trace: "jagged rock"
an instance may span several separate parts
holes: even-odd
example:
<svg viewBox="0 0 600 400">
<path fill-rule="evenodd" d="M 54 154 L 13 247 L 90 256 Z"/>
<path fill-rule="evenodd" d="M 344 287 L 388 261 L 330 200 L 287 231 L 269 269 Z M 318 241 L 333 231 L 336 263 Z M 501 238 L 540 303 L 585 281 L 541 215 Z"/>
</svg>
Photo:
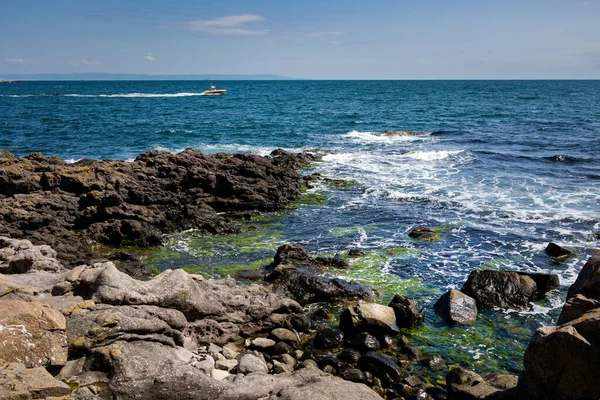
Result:
<svg viewBox="0 0 600 400">
<path fill-rule="evenodd" d="M 418 325 L 423 322 L 425 315 L 424 308 L 418 304 L 415 300 L 406 297 L 399 294 L 396 294 L 389 304 L 388 306 L 394 309 L 396 317 L 396 324 L 401 328 L 410 328 Z"/>
<path fill-rule="evenodd" d="M 420 240 L 425 241 L 433 241 L 441 239 L 436 231 L 431 228 L 425 226 L 421 226 L 411 230 L 408 235 L 409 237 Z"/>
<path fill-rule="evenodd" d="M 12 301 L 0 301 L 0 360 L 11 363 L 22 363 L 28 368 L 43 366 L 63 366 L 67 360 L 67 343 L 65 318 L 61 313 L 44 304 L 36 302 Z"/>
<path fill-rule="evenodd" d="M 575 254 L 571 251 L 552 242 L 550 242 L 545 249 L 546 255 L 547 253 L 550 257 L 557 258 L 562 258 L 575 256 Z"/>
<path fill-rule="evenodd" d="M 440 297 L 434 306 L 435 312 L 449 324 L 470 324 L 475 322 L 478 314 L 476 302 L 473 298 L 457 290 L 450 290 Z"/>
<path fill-rule="evenodd" d="M 576 294 L 576 295 L 568 299 L 564 305 L 557 323 L 557 325 L 562 325 L 578 318 L 585 314 L 588 311 L 600 308 L 600 300 L 588 298 L 581 294 Z"/>
<path fill-rule="evenodd" d="M 57 398 L 61 396 L 68 396 L 71 392 L 70 386 L 56 379 L 43 367 L 27 368 L 22 364 L 18 363 L 5 364 L 0 366 L 0 399 L 5 400 L 26 399 L 38 399 Z"/>
<path fill-rule="evenodd" d="M 327 328 L 319 331 L 316 335 L 313 342 L 315 347 L 323 349 L 332 349 L 340 347 L 342 345 L 344 338 L 344 333 L 339 329 Z"/>
<path fill-rule="evenodd" d="M 71 165 L 55 157 L 45 157 L 38 153 L 23 158 L 15 157 L 6 152 L 0 159 L 0 235 L 31 240 L 35 244 L 47 244 L 57 251 L 59 260 L 67 265 L 74 265 L 81 261 L 88 262 L 100 256 L 87 246 L 90 239 L 112 246 L 152 246 L 162 243 L 162 234 L 195 228 L 213 233 L 231 233 L 237 230 L 224 213 L 243 210 L 273 211 L 280 210 L 301 196 L 300 189 L 311 178 L 300 175 L 296 169 L 312 159 L 313 155 L 287 153 L 269 157 L 254 155 L 206 155 L 194 149 L 188 149 L 178 154 L 155 151 L 139 155 L 134 162 L 82 160 Z"/>
<path fill-rule="evenodd" d="M 461 291 L 477 301 L 478 306 L 496 307 L 519 310 L 526 310 L 529 306 L 529 302 L 533 299 L 537 289 L 535 281 L 530 277 L 516 272 L 484 270 L 476 270 L 471 272 L 467 281 Z"/>
<path fill-rule="evenodd" d="M 358 333 L 363 332 L 367 332 L 376 336 L 380 336 L 386 334 L 395 334 L 400 331 L 396 323 L 396 316 L 393 308 L 374 303 L 359 303 L 358 305 L 346 308 L 341 314 L 340 317 L 339 327 L 347 336 L 352 337 Z"/>
<path fill-rule="evenodd" d="M 587 297 L 597 298 L 600 299 L 600 251 L 597 251 L 585 264 L 579 274 L 574 284 L 569 289 L 567 299 L 569 299 L 577 294 L 581 294 Z"/>
<path fill-rule="evenodd" d="M 377 351 L 380 347 L 380 343 L 377 338 L 370 334 L 366 332 L 362 332 L 357 335 L 350 341 L 350 345 L 354 348 L 358 349 L 361 352 Z"/>
<path fill-rule="evenodd" d="M 261 372 L 268 373 L 268 368 L 264 361 L 257 357 L 251 354 L 246 354 L 241 357 L 237 370 L 238 372 L 243 374 L 247 374 L 255 372 Z"/>
<path fill-rule="evenodd" d="M 45 245 L 35 246 L 28 240 L 12 239 L 0 236 L 0 273 L 5 274 L 22 274 L 33 270 L 42 271 L 58 271 L 64 268 L 56 258 L 56 252 L 49 246 Z"/>
<path fill-rule="evenodd" d="M 512 399 L 518 380 L 517 376 L 489 374 L 484 377 L 473 372 L 455 366 L 447 375 L 446 380 L 446 384 L 450 398 L 458 400 L 501 399 Z"/>
</svg>

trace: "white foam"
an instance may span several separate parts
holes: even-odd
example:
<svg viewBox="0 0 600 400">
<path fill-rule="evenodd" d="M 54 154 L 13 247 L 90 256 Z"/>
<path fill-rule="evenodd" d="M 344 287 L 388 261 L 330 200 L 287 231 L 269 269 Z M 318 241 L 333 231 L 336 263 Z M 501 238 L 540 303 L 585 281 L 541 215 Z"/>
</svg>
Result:
<svg viewBox="0 0 600 400">
<path fill-rule="evenodd" d="M 398 131 L 399 134 L 391 136 L 378 135 L 379 132 L 362 131 L 353 130 L 341 136 L 343 137 L 352 139 L 358 142 L 377 142 L 381 143 L 408 142 L 431 139 L 431 133 L 422 133 L 416 134 L 406 131 Z"/>
<path fill-rule="evenodd" d="M 454 150 L 452 151 L 422 151 L 410 152 L 403 155 L 400 157 L 423 161 L 436 161 L 443 160 L 466 152 L 463 150 Z"/>
<path fill-rule="evenodd" d="M 182 92 L 180 93 L 133 93 L 111 94 L 100 94 L 96 95 L 80 94 L 65 94 L 60 96 L 69 97 L 95 97 L 118 98 L 158 98 L 181 97 L 202 96 L 206 95 L 204 93 L 186 92 Z"/>
</svg>

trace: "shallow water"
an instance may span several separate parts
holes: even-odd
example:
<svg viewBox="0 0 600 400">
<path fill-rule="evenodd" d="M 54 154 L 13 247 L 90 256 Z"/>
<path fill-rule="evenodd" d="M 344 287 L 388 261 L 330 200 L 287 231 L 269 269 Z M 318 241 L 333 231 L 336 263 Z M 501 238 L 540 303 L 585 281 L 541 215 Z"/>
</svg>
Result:
<svg viewBox="0 0 600 400">
<path fill-rule="evenodd" d="M 295 150 L 316 150 L 325 154 L 321 162 L 303 172 L 354 181 L 348 188 L 323 184 L 309 191 L 326 197 L 315 196 L 287 213 L 266 216 L 249 224 L 259 228 L 246 234 L 217 238 L 187 232 L 170 237 L 170 247 L 154 259 L 159 268 L 184 267 L 214 276 L 227 276 L 249 264 L 257 268 L 268 262 L 279 244 L 297 241 L 313 254 L 332 254 L 356 247 L 367 249 L 367 257 L 354 259 L 351 271 L 329 271 L 334 275 L 359 280 L 382 289 L 384 303 L 395 292 L 407 293 L 426 303 L 429 310 L 424 328 L 406 333 L 424 352 L 445 354 L 449 361 L 474 365 L 474 370 L 518 372 L 523 351 L 534 328 L 555 321 L 567 288 L 599 243 L 594 234 L 600 230 L 600 119 L 600 81 L 371 81 L 213 82 L 229 91 L 222 97 L 200 96 L 207 82 L 25 82 L 15 85 L 0 85 L 0 147 L 21 155 L 36 151 L 73 160 L 84 158 L 132 159 L 142 151 L 154 149 L 176 151 L 192 146 L 206 152 L 247 152 L 265 154 L 278 147 Z M 436 298 L 448 288 L 460 288 L 475 267 L 558 273 L 563 288 L 526 313 L 486 310 L 474 326 L 446 328 L 430 309 Z M 572 248 L 579 256 L 556 265 L 542 252 L 550 240 Z M 420 224 L 439 228 L 441 241 L 419 242 L 408 238 L 407 231 Z M 392 137 L 372 135 L 387 129 L 406 129 L 420 133 Z"/>
</svg>

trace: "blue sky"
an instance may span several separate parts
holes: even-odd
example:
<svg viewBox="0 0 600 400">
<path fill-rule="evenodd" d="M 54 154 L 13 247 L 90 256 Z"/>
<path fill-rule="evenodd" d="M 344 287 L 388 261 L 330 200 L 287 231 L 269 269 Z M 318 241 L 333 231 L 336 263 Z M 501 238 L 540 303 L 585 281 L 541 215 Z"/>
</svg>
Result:
<svg viewBox="0 0 600 400">
<path fill-rule="evenodd" d="M 268 73 L 301 78 L 342 79 L 429 79 L 600 78 L 600 0 L 454 0 L 382 0 L 360 1 L 323 0 L 167 1 L 152 0 L 140 1 L 115 0 L 93 1 L 2 0 L 0 7 L 0 74 L 94 72 L 167 74 L 255 74 Z"/>
</svg>

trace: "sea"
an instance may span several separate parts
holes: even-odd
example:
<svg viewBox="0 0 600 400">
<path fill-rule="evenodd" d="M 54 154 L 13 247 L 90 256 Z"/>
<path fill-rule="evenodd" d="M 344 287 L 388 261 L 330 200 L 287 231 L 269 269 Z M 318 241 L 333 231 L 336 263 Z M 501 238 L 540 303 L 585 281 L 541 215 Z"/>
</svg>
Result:
<svg viewBox="0 0 600 400">
<path fill-rule="evenodd" d="M 262 215 L 249 222 L 240 222 L 242 234 L 216 237 L 190 231 L 168 236 L 168 245 L 150 256 L 155 268 L 184 268 L 213 277 L 232 276 L 241 268 L 258 268 L 268 264 L 279 244 L 300 242 L 311 255 L 343 255 L 352 248 L 363 248 L 367 255 L 350 259 L 352 269 L 326 271 L 329 275 L 355 280 L 379 289 L 383 304 L 397 291 L 419 300 L 427 308 L 425 325 L 403 333 L 423 355 L 441 354 L 449 365 L 460 364 L 479 372 L 520 372 L 523 353 L 535 328 L 555 322 L 568 290 L 586 260 L 600 247 L 600 81 L 538 81 L 214 81 L 217 88 L 228 89 L 225 96 L 203 96 L 209 81 L 135 81 L 27 82 L 0 85 L 0 148 L 21 156 L 37 151 L 73 162 L 83 159 L 134 159 L 138 154 L 151 150 L 178 152 L 191 147 L 207 153 L 250 153 L 266 155 L 276 148 L 319 153 L 323 159 L 301 172 L 327 178 L 306 191 L 303 199 L 284 212 Z M 448 288 L 460 289 L 473 269 L 489 269 L 557 273 L 562 287 L 523 312 L 497 309 L 482 310 L 475 325 L 447 327 L 434 313 L 432 305 Z M 550 241 L 574 250 L 576 256 L 558 263 L 543 252 Z M 410 238 L 408 231 L 423 224 L 436 229 L 441 239 L 425 243 Z M 375 134 L 386 130 L 406 131 L 390 137 Z"/>
</svg>

